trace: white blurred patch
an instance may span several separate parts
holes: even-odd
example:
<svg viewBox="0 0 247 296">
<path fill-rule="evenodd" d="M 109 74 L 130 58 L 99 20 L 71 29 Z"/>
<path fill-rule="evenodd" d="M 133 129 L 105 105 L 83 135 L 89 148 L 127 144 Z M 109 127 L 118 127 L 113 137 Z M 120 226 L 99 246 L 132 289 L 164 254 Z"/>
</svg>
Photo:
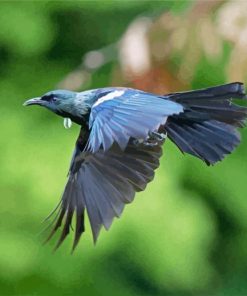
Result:
<svg viewBox="0 0 247 296">
<path fill-rule="evenodd" d="M 98 51 L 94 50 L 96 51 L 91 51 L 86 54 L 84 60 L 84 64 L 87 68 L 92 69 L 96 69 L 102 66 L 105 62 L 105 58 L 102 52 Z"/>
<path fill-rule="evenodd" d="M 219 32 L 223 36 L 230 41 L 238 43 L 244 42 L 245 47 L 247 43 L 247 20 L 246 16 L 247 6 L 247 1 L 228 1 L 223 5 L 219 11 L 217 21 L 217 27 L 215 27 Z"/>
<path fill-rule="evenodd" d="M 142 74 L 146 72 L 150 69 L 151 65 L 150 56 L 150 51 L 149 44 L 147 36 L 148 29 L 149 29 L 152 22 L 149 18 L 145 17 L 141 17 L 134 21 L 129 27 L 127 31 L 124 35 L 121 41 L 120 46 L 120 59 L 121 65 L 126 75 L 132 75 L 137 76 Z"/>
<path fill-rule="evenodd" d="M 62 123 L 64 123 L 64 127 L 67 129 L 68 129 L 72 126 L 72 122 L 70 118 L 64 118 L 64 122 Z"/>
<path fill-rule="evenodd" d="M 97 100 L 95 104 L 92 106 L 95 107 L 100 104 L 106 101 L 111 100 L 117 97 L 119 97 L 124 94 L 125 91 L 123 90 L 118 90 L 111 92 Z"/>
</svg>

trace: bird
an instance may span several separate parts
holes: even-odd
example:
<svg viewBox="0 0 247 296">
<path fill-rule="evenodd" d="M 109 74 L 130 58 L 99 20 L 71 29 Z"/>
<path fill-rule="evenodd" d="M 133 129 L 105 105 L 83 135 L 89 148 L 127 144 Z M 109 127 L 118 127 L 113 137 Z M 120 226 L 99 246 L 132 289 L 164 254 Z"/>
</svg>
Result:
<svg viewBox="0 0 247 296">
<path fill-rule="evenodd" d="M 127 87 L 106 87 L 78 92 L 66 90 L 54 90 L 46 93 L 42 96 L 25 101 L 24 106 L 39 105 L 64 118 L 65 127 L 69 127 L 72 122 L 80 125 L 80 132 L 76 142 L 70 166 L 66 185 L 59 203 L 55 209 L 47 218 L 53 217 L 50 233 L 46 241 L 50 240 L 57 231 L 61 229 L 59 238 L 55 246 L 55 250 L 62 244 L 72 228 L 72 221 L 75 220 L 74 239 L 72 247 L 72 253 L 78 244 L 81 236 L 85 231 L 84 219 L 87 213 L 91 229 L 94 243 L 96 244 L 101 228 L 109 229 L 115 217 L 120 217 L 126 204 L 131 203 L 134 199 L 135 193 L 144 190 L 149 182 L 153 180 L 155 171 L 159 166 L 163 145 L 167 139 L 171 140 L 181 152 L 194 156 L 209 165 L 213 165 L 232 152 L 239 145 L 241 138 L 238 128 L 244 128 L 247 115 L 247 108 L 237 104 L 233 99 L 246 100 L 244 84 L 239 81 L 207 88 L 159 95 Z"/>
</svg>

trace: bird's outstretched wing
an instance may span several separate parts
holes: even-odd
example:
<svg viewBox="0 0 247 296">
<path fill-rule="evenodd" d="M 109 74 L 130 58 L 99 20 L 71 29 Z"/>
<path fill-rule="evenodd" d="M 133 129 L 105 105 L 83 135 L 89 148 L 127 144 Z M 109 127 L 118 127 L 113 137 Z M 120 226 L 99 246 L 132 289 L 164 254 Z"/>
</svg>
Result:
<svg viewBox="0 0 247 296">
<path fill-rule="evenodd" d="M 91 130 L 87 147 L 87 150 L 95 153 L 102 147 L 105 152 L 113 145 L 114 141 L 124 150 L 128 143 L 130 138 L 142 139 L 146 139 L 150 132 L 157 131 L 161 125 L 165 123 L 169 115 L 177 114 L 183 111 L 183 107 L 178 103 L 163 99 L 155 95 L 131 89 L 121 88 L 102 93 L 105 95 L 99 94 L 99 98 L 92 107 L 89 120 L 89 127 Z"/>
<path fill-rule="evenodd" d="M 75 232 L 73 250 L 78 243 L 81 235 L 85 230 L 84 223 L 84 214 L 86 209 L 88 215 L 95 243 L 102 226 L 106 229 L 110 227 L 114 217 L 120 216 L 126 203 L 130 203 L 134 198 L 135 192 L 144 190 L 148 182 L 152 180 L 154 176 L 154 171 L 159 165 L 159 159 L 162 154 L 162 145 L 165 140 L 161 138 L 151 137 L 144 143 L 140 143 L 133 139 L 128 142 L 126 149 L 122 151 L 119 146 L 115 144 L 106 152 L 102 149 L 94 153 L 84 150 L 89 135 L 89 131 L 82 128 L 76 144 L 75 152 L 72 159 L 67 183 L 61 200 L 56 218 L 54 222 L 53 228 L 47 240 L 47 242 L 62 225 L 63 228 L 60 237 L 56 246 L 57 249 L 69 233 L 72 223 L 73 216 L 75 213 Z"/>
</svg>

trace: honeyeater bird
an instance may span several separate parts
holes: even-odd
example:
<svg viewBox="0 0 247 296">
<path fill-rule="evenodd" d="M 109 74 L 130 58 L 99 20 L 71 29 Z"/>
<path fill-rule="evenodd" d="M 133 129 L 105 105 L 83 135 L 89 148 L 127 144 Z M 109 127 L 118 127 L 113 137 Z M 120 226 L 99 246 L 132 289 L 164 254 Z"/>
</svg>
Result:
<svg viewBox="0 0 247 296">
<path fill-rule="evenodd" d="M 184 153 L 188 153 L 204 161 L 207 165 L 211 165 L 223 159 L 225 155 L 230 154 L 240 142 L 240 135 L 237 129 L 243 127 L 247 114 L 247 108 L 233 103 L 233 99 L 246 99 L 243 83 L 238 82 L 198 90 L 161 95 L 157 95 L 139 90 L 121 87 L 109 87 L 77 92 L 65 90 L 53 90 L 40 97 L 27 100 L 24 106 L 37 105 L 42 106 L 65 118 L 65 126 L 70 125 L 71 121 L 81 126 L 71 162 L 67 182 L 59 204 L 53 214 L 56 214 L 48 240 L 52 237 L 57 230 L 62 226 L 61 234 L 56 246 L 58 248 L 70 231 L 73 216 L 75 216 L 75 231 L 73 249 L 77 246 L 82 233 L 86 230 L 83 222 L 86 209 L 92 231 L 94 243 L 96 241 L 102 226 L 108 230 L 112 223 L 114 217 L 120 217 L 125 204 L 132 202 L 136 192 L 144 190 L 146 186 L 154 177 L 154 172 L 159 166 L 159 160 L 162 154 L 162 146 L 167 137 Z"/>
</svg>

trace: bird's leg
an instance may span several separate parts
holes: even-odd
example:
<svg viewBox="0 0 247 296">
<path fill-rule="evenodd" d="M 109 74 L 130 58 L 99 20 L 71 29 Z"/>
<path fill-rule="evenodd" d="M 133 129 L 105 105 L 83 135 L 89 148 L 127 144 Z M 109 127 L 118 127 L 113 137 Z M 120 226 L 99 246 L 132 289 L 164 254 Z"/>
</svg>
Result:
<svg viewBox="0 0 247 296">
<path fill-rule="evenodd" d="M 135 139 L 133 140 L 133 144 L 137 146 L 141 144 L 145 145 L 146 146 L 152 146 L 150 147 L 156 146 L 162 143 L 163 143 L 167 136 L 167 134 L 156 132 L 150 132 L 146 140 L 140 139 Z"/>
<path fill-rule="evenodd" d="M 166 139 L 167 135 L 166 133 L 164 134 L 165 133 L 151 132 L 149 134 L 149 138 L 153 140 L 155 140 L 159 142 L 160 142 Z"/>
<path fill-rule="evenodd" d="M 162 143 L 163 143 L 167 136 L 167 134 L 165 133 L 153 132 L 149 132 L 149 134 L 146 140 L 142 139 L 133 139 L 132 142 L 135 146 L 138 146 L 142 144 L 146 146 L 150 146 L 151 147 L 156 146 Z"/>
</svg>

